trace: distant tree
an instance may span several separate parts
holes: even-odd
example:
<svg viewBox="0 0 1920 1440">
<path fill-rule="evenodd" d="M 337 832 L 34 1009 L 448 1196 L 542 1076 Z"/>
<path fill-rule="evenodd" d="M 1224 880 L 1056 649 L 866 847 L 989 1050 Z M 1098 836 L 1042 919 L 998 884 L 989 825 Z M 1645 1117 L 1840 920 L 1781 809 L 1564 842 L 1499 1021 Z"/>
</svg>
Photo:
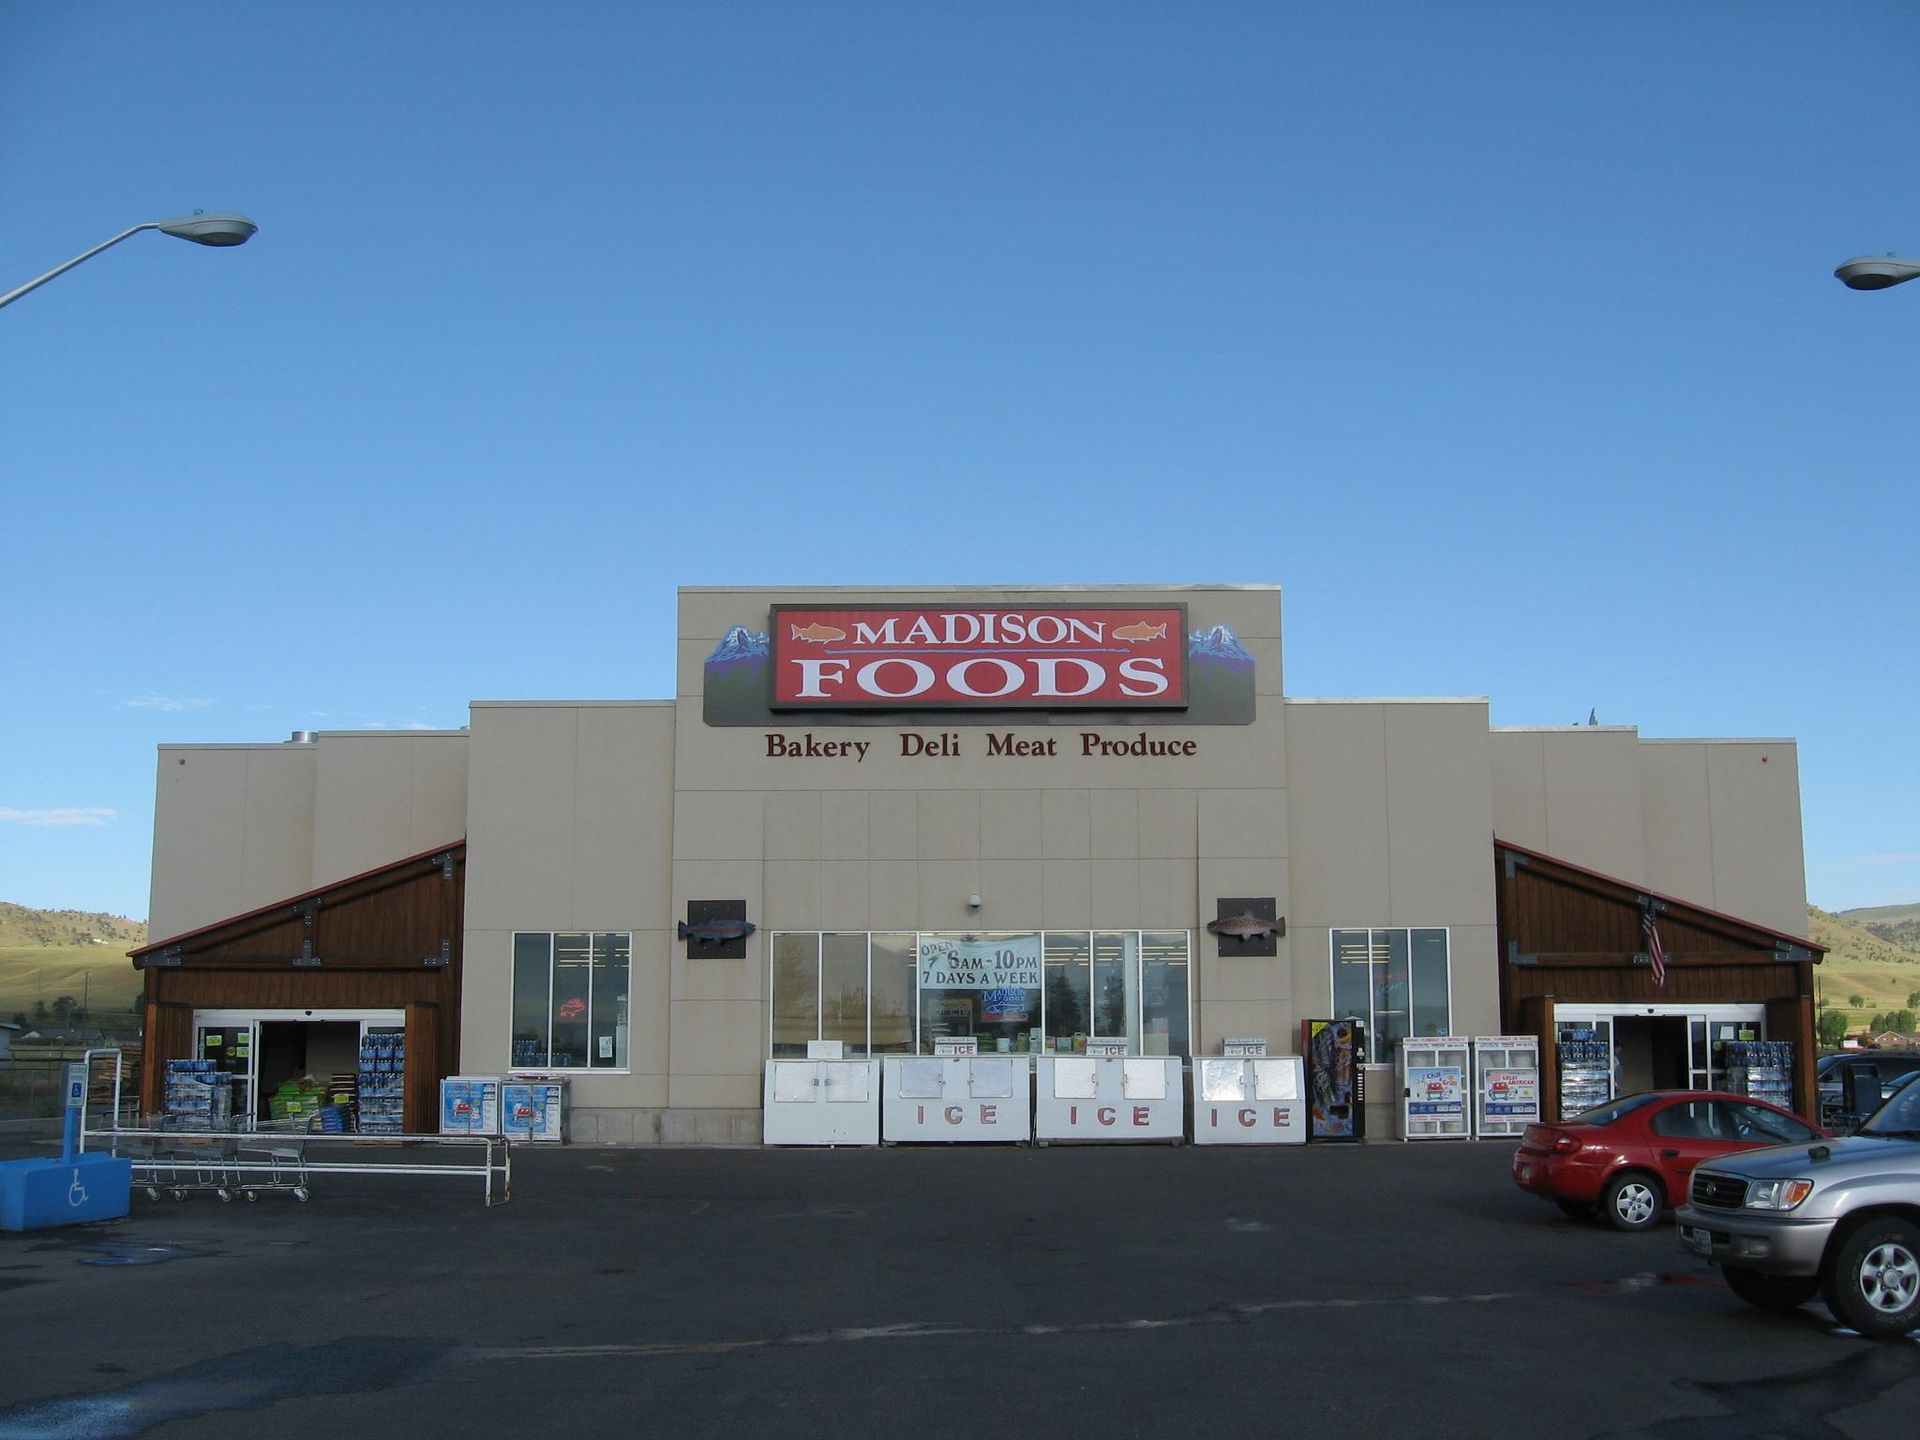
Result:
<svg viewBox="0 0 1920 1440">
<path fill-rule="evenodd" d="M 44 999 L 35 999 L 33 1006 L 33 1016 L 36 1021 L 45 1021 L 48 1017 L 48 1008 Z"/>
<path fill-rule="evenodd" d="M 1849 1007 L 1856 1010 L 1864 1008 L 1866 1001 L 1864 996 L 1857 994 L 1851 994 L 1848 998 Z"/>
<path fill-rule="evenodd" d="M 1906 1007 L 1920 1012 L 1920 990 L 1916 990 L 1909 993 L 1906 998 Z"/>
<path fill-rule="evenodd" d="M 1838 1046 L 1844 1039 L 1848 1031 L 1848 1022 L 1845 1013 L 1839 1010 L 1830 1008 L 1821 1011 L 1817 1020 L 1817 1033 L 1821 1042 L 1829 1046 Z"/>
<path fill-rule="evenodd" d="M 71 1023 L 74 1011 L 78 1008 L 78 1001 L 70 995 L 63 995 L 56 998 L 50 1007 L 54 1017 L 60 1025 L 65 1026 Z"/>
<path fill-rule="evenodd" d="M 1888 1022 L 1887 1028 L 1903 1032 L 1911 1033 L 1915 1028 L 1916 1017 L 1914 1009 L 1908 1008 L 1891 1013 L 1886 1017 Z"/>
<path fill-rule="evenodd" d="M 1886 1014 L 1875 1012 L 1868 1022 L 1869 1033 L 1878 1034 L 1890 1028 L 1887 1022 L 1888 1018 Z"/>
</svg>

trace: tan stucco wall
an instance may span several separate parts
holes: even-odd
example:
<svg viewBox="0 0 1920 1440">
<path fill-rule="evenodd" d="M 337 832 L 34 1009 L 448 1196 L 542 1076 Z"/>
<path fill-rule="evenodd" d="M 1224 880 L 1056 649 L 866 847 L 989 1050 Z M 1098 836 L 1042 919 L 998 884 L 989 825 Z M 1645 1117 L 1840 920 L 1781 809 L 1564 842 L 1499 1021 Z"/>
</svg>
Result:
<svg viewBox="0 0 1920 1440">
<path fill-rule="evenodd" d="M 629 1005 L 629 1074 L 574 1076 L 571 1096 L 577 1110 L 657 1108 L 667 1104 L 670 914 L 667 883 L 671 870 L 673 708 L 665 702 L 475 702 L 471 711 L 467 815 L 468 857 L 461 1065 L 470 1073 L 500 1074 L 509 1060 L 512 933 L 518 931 L 629 931 L 632 935 Z M 594 1133 L 590 1138 L 633 1139 L 630 1116 L 627 1135 Z"/>
<path fill-rule="evenodd" d="M 1806 934 L 1804 863 L 1796 744 L 1790 740 L 1644 740 L 1631 727 L 1501 728 L 1492 732 L 1494 829 L 1500 838 L 1647 888 L 1791 934 Z"/>
<path fill-rule="evenodd" d="M 1792 935 L 1807 935 L 1804 856 L 1796 743 L 1779 740 L 1643 741 L 1639 749 L 1651 887 Z"/>
<path fill-rule="evenodd" d="M 317 768 L 314 803 L 311 889 L 462 838 L 466 829 L 468 735 L 458 732 L 322 732 L 314 744 Z"/>
<path fill-rule="evenodd" d="M 182 745 L 161 747 L 158 764 L 150 933 L 157 940 L 231 917 L 461 838 L 465 828 L 466 737 L 463 732 L 322 732 L 310 743 L 252 745 Z"/>
<path fill-rule="evenodd" d="M 156 942 L 310 889 L 317 756 L 312 745 L 172 745 L 159 748 L 148 934 Z"/>
<path fill-rule="evenodd" d="M 1637 734 L 1631 727 L 1504 728 L 1492 731 L 1492 782 L 1495 830 L 1501 838 L 1632 883 L 1647 884 Z"/>
<path fill-rule="evenodd" d="M 1303 700 L 1287 702 L 1292 833 L 1294 989 L 1301 1019 L 1331 1014 L 1332 995 L 1330 932 L 1337 927 L 1448 927 L 1454 1029 L 1463 1034 L 1497 1033 L 1499 1020 L 1492 854 L 1492 815 L 1487 701 L 1474 700 Z"/>
</svg>

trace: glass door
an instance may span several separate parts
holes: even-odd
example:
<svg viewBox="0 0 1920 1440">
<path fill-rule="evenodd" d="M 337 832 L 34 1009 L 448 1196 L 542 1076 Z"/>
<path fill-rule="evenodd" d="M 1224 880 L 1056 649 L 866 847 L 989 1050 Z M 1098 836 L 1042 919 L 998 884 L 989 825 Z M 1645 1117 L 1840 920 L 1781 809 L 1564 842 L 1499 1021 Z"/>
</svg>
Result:
<svg viewBox="0 0 1920 1440">
<path fill-rule="evenodd" d="M 1689 1015 L 1688 1020 L 1688 1046 L 1689 1088 L 1702 1091 L 1715 1089 L 1709 1023 L 1706 1015 Z"/>
<path fill-rule="evenodd" d="M 257 1070 L 257 1037 L 255 1024 L 249 1020 L 217 1016 L 196 1017 L 194 1058 L 213 1062 L 217 1070 L 232 1075 L 232 1116 L 252 1116 Z"/>
</svg>

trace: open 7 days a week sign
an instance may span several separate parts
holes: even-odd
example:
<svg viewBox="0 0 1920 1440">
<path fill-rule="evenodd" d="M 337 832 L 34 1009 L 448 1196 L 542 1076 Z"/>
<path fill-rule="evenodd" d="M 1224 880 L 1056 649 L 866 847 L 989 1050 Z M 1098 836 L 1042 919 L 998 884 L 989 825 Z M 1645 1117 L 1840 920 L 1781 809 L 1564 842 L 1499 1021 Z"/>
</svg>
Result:
<svg viewBox="0 0 1920 1440">
<path fill-rule="evenodd" d="M 921 989 L 1012 990 L 1038 989 L 1041 983 L 1041 938 L 1035 933 L 1008 936 L 975 938 L 923 937 L 919 950 L 919 984 Z"/>
</svg>

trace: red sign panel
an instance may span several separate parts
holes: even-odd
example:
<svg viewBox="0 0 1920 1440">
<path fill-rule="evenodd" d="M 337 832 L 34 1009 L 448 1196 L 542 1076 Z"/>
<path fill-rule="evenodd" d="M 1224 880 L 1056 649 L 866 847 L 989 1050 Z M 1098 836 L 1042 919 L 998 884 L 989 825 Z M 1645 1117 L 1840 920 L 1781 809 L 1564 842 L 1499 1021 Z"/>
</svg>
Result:
<svg viewBox="0 0 1920 1440">
<path fill-rule="evenodd" d="M 1185 606 L 1127 607 L 912 607 L 882 609 L 773 606 L 770 639 L 774 665 L 772 706 L 777 709 L 1091 708 L 1124 709 L 1183 707 L 1187 702 Z"/>
</svg>

